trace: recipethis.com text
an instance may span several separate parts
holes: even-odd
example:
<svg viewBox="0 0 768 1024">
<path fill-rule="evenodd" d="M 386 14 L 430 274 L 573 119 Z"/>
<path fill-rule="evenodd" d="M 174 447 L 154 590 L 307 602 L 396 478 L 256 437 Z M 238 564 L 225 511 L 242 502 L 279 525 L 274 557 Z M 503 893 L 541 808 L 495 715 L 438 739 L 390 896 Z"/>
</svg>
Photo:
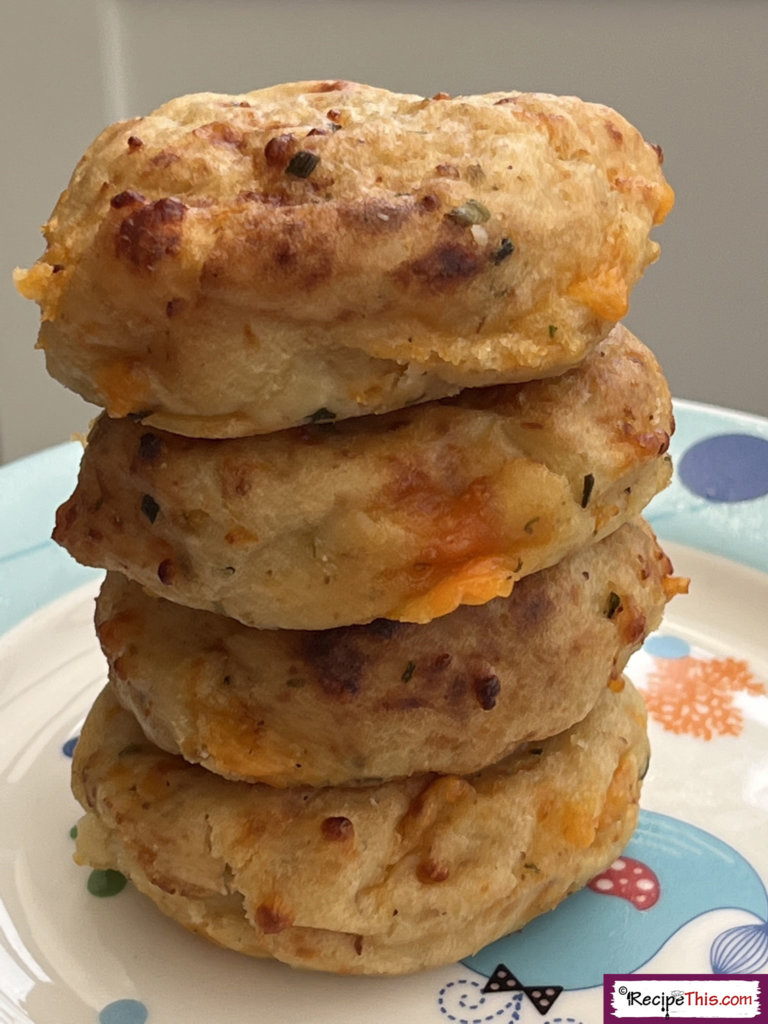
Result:
<svg viewBox="0 0 768 1024">
<path fill-rule="evenodd" d="M 768 982 L 768 977 L 764 975 L 606 975 L 604 981 L 604 1021 L 643 1021 L 653 1019 L 709 1019 L 725 1021 L 740 1021 L 768 1022 L 768 1004 L 764 990 Z"/>
</svg>

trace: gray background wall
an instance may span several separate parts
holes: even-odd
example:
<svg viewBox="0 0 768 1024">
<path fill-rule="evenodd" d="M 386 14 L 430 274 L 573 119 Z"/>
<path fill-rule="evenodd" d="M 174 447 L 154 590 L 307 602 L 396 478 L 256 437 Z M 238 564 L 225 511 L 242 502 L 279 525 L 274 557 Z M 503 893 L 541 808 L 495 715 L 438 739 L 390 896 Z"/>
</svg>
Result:
<svg viewBox="0 0 768 1024">
<path fill-rule="evenodd" d="M 768 0 L 365 0 L 4 0 L 0 8 L 0 79 L 3 94 L 0 235 L 0 459 L 9 460 L 65 439 L 85 427 L 94 410 L 45 376 L 42 356 L 32 350 L 37 328 L 37 308 L 16 296 L 9 279 L 14 265 L 28 266 L 43 250 L 39 231 L 83 150 L 106 122 L 146 112 L 172 96 L 195 90 L 244 91 L 281 81 L 320 77 L 357 79 L 401 91 L 467 93 L 511 88 L 575 94 L 614 106 L 664 149 L 666 173 L 677 193 L 677 206 L 657 235 L 664 253 L 635 291 L 627 323 L 659 355 L 675 395 L 768 415 L 766 333 L 768 326 L 766 255 L 768 239 L 768 117 Z"/>
</svg>

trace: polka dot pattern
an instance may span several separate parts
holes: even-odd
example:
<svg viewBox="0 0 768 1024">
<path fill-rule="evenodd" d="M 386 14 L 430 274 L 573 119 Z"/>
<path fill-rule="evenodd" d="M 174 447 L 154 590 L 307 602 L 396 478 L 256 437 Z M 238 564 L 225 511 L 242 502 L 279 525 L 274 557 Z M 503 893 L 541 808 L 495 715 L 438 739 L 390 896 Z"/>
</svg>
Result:
<svg viewBox="0 0 768 1024">
<path fill-rule="evenodd" d="M 728 410 L 702 406 L 683 400 L 675 400 L 676 429 L 669 448 L 674 471 L 671 485 L 654 498 L 644 512 L 663 543 L 672 541 L 768 573 L 768 545 L 765 540 L 768 529 L 768 420 Z"/>
<path fill-rule="evenodd" d="M 645 652 L 659 658 L 674 659 L 685 657 L 691 653 L 690 643 L 677 636 L 656 633 L 647 638 L 643 646 Z"/>
<path fill-rule="evenodd" d="M 133 999 L 120 999 L 109 1004 L 100 1011 L 98 1019 L 99 1024 L 144 1024 L 148 1019 L 148 1010 L 143 1003 Z"/>
<path fill-rule="evenodd" d="M 116 895 L 124 889 L 127 883 L 126 877 L 117 870 L 92 870 L 88 878 L 87 885 L 88 891 L 94 896 L 102 898 Z"/>
<path fill-rule="evenodd" d="M 768 494 L 768 440 L 754 435 L 737 433 L 716 435 L 698 442 L 684 452 L 677 466 L 678 475 L 684 486 L 698 496 L 712 502 L 738 502 L 757 499 Z"/>
<path fill-rule="evenodd" d="M 62 746 L 62 752 L 66 757 L 71 758 L 73 755 L 79 737 L 75 736 L 67 740 Z"/>
</svg>

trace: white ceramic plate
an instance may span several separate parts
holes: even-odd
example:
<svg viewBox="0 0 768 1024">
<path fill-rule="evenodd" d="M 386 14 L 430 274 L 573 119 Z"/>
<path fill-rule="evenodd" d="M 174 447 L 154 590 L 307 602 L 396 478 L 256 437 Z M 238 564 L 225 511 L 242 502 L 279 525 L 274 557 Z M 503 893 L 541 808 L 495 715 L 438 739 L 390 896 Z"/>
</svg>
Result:
<svg viewBox="0 0 768 1024">
<path fill-rule="evenodd" d="M 72 489 L 79 453 L 76 445 L 62 446 L 0 469 L 0 696 L 3 741 L 0 753 L 0 1014 L 2 1024 L 339 1024 L 503 1024 L 534 1021 L 597 1024 L 602 1020 L 602 973 L 757 973 L 768 966 L 768 643 L 768 420 L 678 401 L 678 430 L 672 447 L 678 469 L 675 484 L 656 499 L 648 513 L 680 573 L 692 577 L 690 596 L 673 601 L 663 627 L 632 660 L 631 673 L 648 697 L 654 758 L 645 784 L 641 822 L 624 858 L 607 874 L 517 935 L 501 940 L 460 964 L 400 979 L 345 978 L 308 973 L 222 951 L 180 929 L 129 887 L 100 898 L 88 892 L 89 871 L 73 865 L 70 831 L 79 813 L 68 786 L 70 744 L 106 674 L 90 622 L 99 574 L 78 567 L 48 540 L 55 507 Z M 499 965 L 518 980 L 522 988 L 482 992 Z"/>
</svg>

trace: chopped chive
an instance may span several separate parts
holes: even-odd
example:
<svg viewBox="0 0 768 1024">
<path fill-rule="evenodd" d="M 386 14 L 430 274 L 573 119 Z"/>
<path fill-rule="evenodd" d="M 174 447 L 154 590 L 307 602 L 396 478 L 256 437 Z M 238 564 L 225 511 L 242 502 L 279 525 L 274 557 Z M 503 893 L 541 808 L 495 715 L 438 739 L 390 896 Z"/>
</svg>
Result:
<svg viewBox="0 0 768 1024">
<path fill-rule="evenodd" d="M 619 608 L 621 603 L 621 598 L 616 592 L 610 591 L 606 613 L 607 618 L 611 619 Z"/>
<path fill-rule="evenodd" d="M 514 252 L 515 246 L 509 238 L 505 237 L 501 241 L 499 248 L 492 254 L 492 260 L 495 265 L 499 265 Z"/>
<path fill-rule="evenodd" d="M 581 507 L 586 508 L 591 496 L 595 481 L 594 475 L 590 473 L 584 476 L 583 489 L 581 501 Z"/>
<path fill-rule="evenodd" d="M 336 419 L 336 414 L 332 411 L 322 406 L 306 418 L 309 422 L 314 423 L 331 421 Z"/>
<path fill-rule="evenodd" d="M 404 682 L 408 682 L 412 677 L 414 673 L 416 665 L 414 661 L 409 661 L 400 679 Z"/>
<path fill-rule="evenodd" d="M 154 523 L 158 515 L 160 508 L 158 504 L 152 496 L 148 494 L 144 494 L 141 501 L 141 510 L 150 523 Z"/>
<path fill-rule="evenodd" d="M 299 150 L 291 159 L 285 169 L 285 173 L 301 178 L 308 178 L 316 168 L 320 161 L 320 157 L 315 153 L 305 150 Z"/>
<path fill-rule="evenodd" d="M 150 432 L 142 433 L 139 444 L 138 455 L 144 461 L 152 461 L 158 457 L 162 450 L 162 442 L 160 437 L 156 434 Z"/>
</svg>

